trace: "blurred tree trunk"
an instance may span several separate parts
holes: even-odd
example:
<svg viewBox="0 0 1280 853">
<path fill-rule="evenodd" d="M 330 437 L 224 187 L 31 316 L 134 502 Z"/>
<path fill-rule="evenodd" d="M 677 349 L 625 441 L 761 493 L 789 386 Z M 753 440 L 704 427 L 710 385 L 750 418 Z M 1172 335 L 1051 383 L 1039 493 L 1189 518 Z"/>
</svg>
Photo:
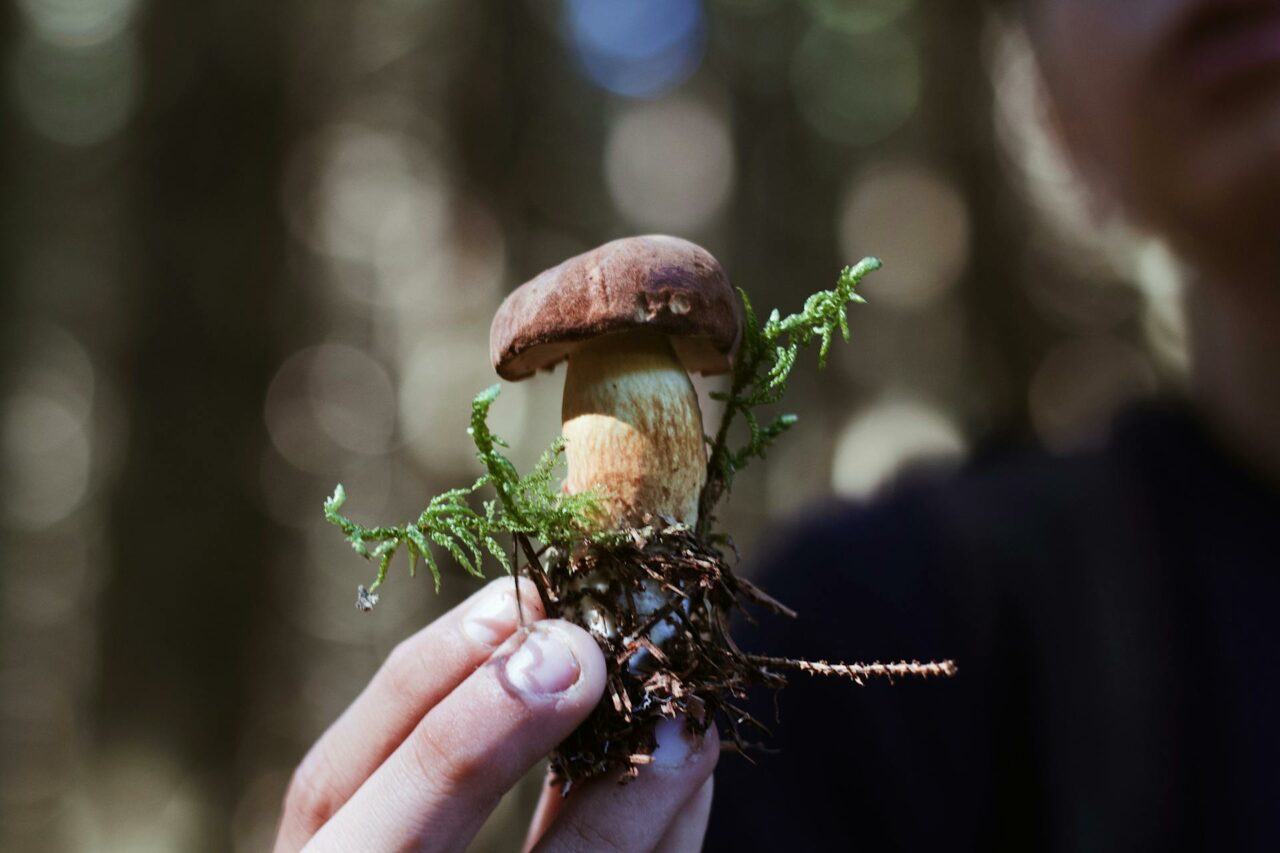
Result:
<svg viewBox="0 0 1280 853">
<path fill-rule="evenodd" d="M 996 136 L 992 84 L 983 60 L 987 15 L 970 4 L 940 3 L 921 5 L 920 46 L 925 60 L 925 137 L 938 161 L 953 174 L 967 202 L 972 219 L 970 265 L 958 287 L 963 299 L 968 335 L 973 347 L 973 376 L 982 377 L 981 412 L 964 412 L 983 421 L 972 425 L 979 435 L 993 430 L 1015 440 L 1032 438 L 1026 391 L 1050 338 L 1042 318 L 1035 311 L 1022 284 L 1025 273 L 1030 218 L 1026 202 L 1019 197 L 1001 161 L 1001 145 Z"/>
<path fill-rule="evenodd" d="M 212 809 L 200 849 L 225 850 L 232 846 L 225 819 L 235 802 L 234 745 L 240 742 L 247 691 L 245 668 L 255 624 L 264 617 L 265 583 L 274 531 L 257 507 L 257 471 L 265 442 L 262 413 L 264 390 L 278 359 L 276 314 L 288 295 L 284 265 L 285 237 L 277 194 L 287 142 L 283 80 L 285 4 L 225 0 L 216 4 L 148 4 L 141 27 L 146 99 L 131 135 L 135 242 L 124 290 L 133 326 L 120 363 L 129 430 L 127 458 L 110 500 L 111 570 L 103 601 L 97 742 L 115 749 L 139 749 L 177 763 L 183 778 Z"/>
<path fill-rule="evenodd" d="M 13 192 L 6 192 L 0 198 L 0 316 L 9 317 L 15 270 L 13 245 L 17 238 L 16 217 L 19 201 Z M 0 186 L 12 187 L 16 172 L 12 151 L 16 115 L 11 98 L 0 98 Z M 17 776 L 10 757 L 16 745 L 11 741 L 15 734 L 5 727 L 0 729 L 0 791 L 5 791 Z M 0 60 L 8 60 L 13 50 L 13 11 L 10 5 L 4 3 L 0 8 Z M 0 400 L 7 398 L 9 390 L 10 368 L 14 361 L 13 343 L 6 336 L 0 356 Z M 10 650 L 8 646 L 5 625 L 0 621 L 0 673 L 7 674 Z M 7 540 L 0 544 L 0 572 L 13 571 L 8 559 Z M 7 604 L 4 587 L 0 584 L 0 620 L 5 612 Z M 8 815 L 7 803 L 0 803 L 0 815 Z M 7 834 L 0 825 L 0 846 L 5 840 Z M 9 484 L 0 478 L 0 489 Z M 0 469 L 0 477 L 6 474 Z"/>
<path fill-rule="evenodd" d="M 16 246 L 18 239 L 18 218 L 21 200 L 11 189 L 0 196 L 0 317 L 9 317 L 14 287 Z M 18 167 L 14 153 L 16 129 L 18 118 L 13 97 L 0 97 L 0 187 L 11 188 L 16 182 Z M 0 58 L 9 62 L 14 52 L 15 32 L 15 11 L 10 4 L 0 4 Z M 0 357 L 0 388 L 6 388 L 13 359 L 13 342 L 6 338 Z"/>
</svg>

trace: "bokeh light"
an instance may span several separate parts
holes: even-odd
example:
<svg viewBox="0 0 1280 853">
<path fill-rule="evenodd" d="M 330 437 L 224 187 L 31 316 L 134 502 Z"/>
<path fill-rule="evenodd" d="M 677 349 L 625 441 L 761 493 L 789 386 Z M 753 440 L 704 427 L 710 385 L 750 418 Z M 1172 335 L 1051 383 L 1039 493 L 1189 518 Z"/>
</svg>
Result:
<svg viewBox="0 0 1280 853">
<path fill-rule="evenodd" d="M 613 203 L 632 223 L 646 229 L 686 232 L 705 227 L 726 203 L 733 186 L 734 154 L 726 119 L 705 103 L 689 98 L 675 98 L 630 108 L 613 124 L 605 148 L 605 177 Z"/>
<path fill-rule="evenodd" d="M 797 104 L 803 118 L 822 136 L 834 142 L 857 146 L 865 146 L 882 140 L 902 125 L 914 112 L 920 96 L 920 58 L 912 41 L 900 28 L 889 26 L 864 34 L 841 32 L 816 25 L 811 28 L 798 47 L 792 64 L 791 79 Z"/>
<path fill-rule="evenodd" d="M 104 142 L 119 133 L 126 125 L 134 110 L 140 86 L 140 72 L 136 44 L 128 31 L 106 41 L 70 46 L 50 41 L 29 32 L 20 40 L 10 66 L 11 86 L 20 112 L 36 131 L 56 143 L 71 146 L 89 146 Z"/>
<path fill-rule="evenodd" d="M 5 334 L 24 355 L 22 366 L 16 378 L 10 380 L 14 391 L 49 397 L 70 412 L 78 423 L 87 423 L 103 391 L 91 357 L 83 343 L 63 327 L 42 322 L 31 322 L 19 328 L 10 327 Z"/>
<path fill-rule="evenodd" d="M 409 216 L 428 239 L 440 233 L 447 220 L 448 198 L 444 194 L 440 166 L 427 147 L 404 132 L 352 123 L 340 123 L 325 128 L 296 150 L 286 176 L 283 201 L 293 232 L 314 250 L 336 258 L 367 263 L 373 260 L 382 226 L 389 218 Z"/>
<path fill-rule="evenodd" d="M 855 34 L 872 33 L 896 21 L 912 8 L 915 0 L 858 0 L 852 3 L 848 0 L 804 0 L 804 6 L 811 16 L 823 27 L 834 31 Z"/>
<path fill-rule="evenodd" d="M 395 415 L 394 391 L 390 377 L 380 364 L 361 350 L 341 345 L 325 345 L 311 350 L 308 359 L 308 387 L 312 410 L 321 429 L 342 448 L 362 454 L 379 454 L 389 450 L 394 429 Z"/>
<path fill-rule="evenodd" d="M 565 28 L 576 58 L 584 74 L 598 86 L 616 94 L 635 97 L 650 97 L 666 92 L 685 80 L 698 68 L 705 48 L 705 35 L 701 0 L 564 0 Z"/>
<path fill-rule="evenodd" d="M 190 774 L 170 755 L 157 745 L 139 742 L 118 746 L 107 755 L 99 768 L 92 819 L 98 844 L 95 848 L 110 853 L 162 853 L 166 851 L 195 849 L 207 823 L 209 804 L 202 800 Z"/>
<path fill-rule="evenodd" d="M 12 523 L 33 528 L 46 527 L 68 516 L 84 497 L 89 481 L 90 447 L 83 423 L 67 408 L 57 401 L 44 395 L 18 394 L 5 401 L 4 448 L 8 486 L 5 502 L 6 515 Z"/>
<path fill-rule="evenodd" d="M 337 462 L 336 449 L 367 455 L 386 452 L 391 446 L 397 415 L 393 384 L 385 368 L 364 351 L 343 344 L 322 344 L 301 350 L 288 358 L 278 370 L 268 389 L 264 406 L 265 423 L 274 446 L 285 459 L 302 470 L 318 473 L 333 473 Z"/>
<path fill-rule="evenodd" d="M 390 314 L 388 321 L 396 326 L 395 340 L 396 358 L 405 358 L 418 345 L 423 327 L 444 327 L 459 323 L 486 322 L 501 300 L 507 271 L 504 232 L 490 210 L 478 201 L 459 196 L 447 197 L 442 189 L 428 184 L 420 194 L 402 196 L 394 207 L 386 212 L 376 236 L 373 263 L 378 299 Z M 451 202 L 446 208 L 438 204 L 442 199 Z"/>
<path fill-rule="evenodd" d="M 8 484 L 4 491 L 4 514 L 11 525 L 34 530 L 46 528 L 66 518 L 79 506 L 90 485 L 94 402 L 97 388 L 92 364 L 81 343 L 63 329 L 42 323 L 17 331 L 15 337 L 28 357 L 12 386 L 12 392 L 3 407 L 3 466 Z"/>
<path fill-rule="evenodd" d="M 834 491 L 839 495 L 851 498 L 865 498 L 912 466 L 927 464 L 936 466 L 958 460 L 967 447 L 961 431 L 944 412 L 924 402 L 904 397 L 890 396 L 857 413 L 839 433 L 832 463 L 831 480 Z"/>
<path fill-rule="evenodd" d="M 471 331 L 444 331 L 422 341 L 406 360 L 400 392 L 401 426 L 409 451 L 431 469 L 457 476 L 476 472 L 475 447 L 467 432 L 469 409 L 458 401 L 467 401 L 496 381 L 489 359 L 486 338 Z M 489 417 L 490 427 L 512 445 L 508 454 L 523 471 L 559 433 L 563 369 L 515 383 L 505 383 Z"/>
<path fill-rule="evenodd" d="M 839 242 L 845 257 L 852 259 L 875 254 L 887 265 L 883 274 L 870 277 L 862 288 L 865 295 L 879 304 L 906 309 L 920 308 L 932 302 L 955 283 L 967 263 L 970 237 L 969 213 L 962 197 L 948 178 L 922 165 L 904 163 L 873 168 L 852 181 L 843 199 L 837 225 Z"/>
<path fill-rule="evenodd" d="M 130 23 L 139 5 L 138 0 L 17 0 L 16 4 L 34 31 L 47 40 L 64 46 L 81 47 L 107 41 L 120 35 Z"/>
</svg>

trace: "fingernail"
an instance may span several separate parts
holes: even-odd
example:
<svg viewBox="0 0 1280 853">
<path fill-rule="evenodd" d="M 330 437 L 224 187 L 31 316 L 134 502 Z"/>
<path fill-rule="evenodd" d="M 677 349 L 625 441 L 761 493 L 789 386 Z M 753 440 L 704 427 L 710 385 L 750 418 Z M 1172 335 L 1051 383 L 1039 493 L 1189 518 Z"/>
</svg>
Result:
<svg viewBox="0 0 1280 853">
<path fill-rule="evenodd" d="M 653 754 L 653 764 L 669 768 L 679 767 L 687 762 L 692 752 L 691 737 L 687 731 L 686 722 L 683 718 L 671 719 L 663 717 L 657 722 L 654 732 L 656 748 Z"/>
<path fill-rule="evenodd" d="M 560 693 L 572 686 L 579 678 L 581 670 L 579 663 L 565 639 L 555 629 L 535 628 L 529 631 L 527 638 L 515 652 L 511 654 L 506 663 L 506 674 L 509 681 L 520 692 L 533 695 L 546 695 Z"/>
<path fill-rule="evenodd" d="M 514 632 L 517 618 L 517 609 L 513 594 L 509 591 L 504 591 L 499 594 L 489 594 L 476 603 L 463 619 L 462 630 L 468 637 L 477 642 L 489 646 L 496 646 Z"/>
</svg>

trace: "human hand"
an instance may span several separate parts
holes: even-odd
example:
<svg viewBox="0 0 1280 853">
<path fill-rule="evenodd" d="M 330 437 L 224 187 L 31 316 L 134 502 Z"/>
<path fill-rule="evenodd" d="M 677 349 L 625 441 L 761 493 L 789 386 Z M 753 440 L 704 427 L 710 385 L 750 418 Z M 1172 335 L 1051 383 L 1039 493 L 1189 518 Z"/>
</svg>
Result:
<svg viewBox="0 0 1280 853">
<path fill-rule="evenodd" d="M 546 620 L 533 584 L 520 578 L 521 605 L 529 626 L 519 629 L 513 581 L 501 578 L 396 647 L 366 688 L 312 748 L 298 768 L 289 787 L 275 850 L 280 853 L 335 851 L 463 850 L 503 794 L 589 714 L 604 694 L 606 670 L 603 656 L 587 631 L 561 620 Z M 700 849 L 709 811 L 718 740 L 713 728 L 698 746 L 689 742 L 676 721 L 662 721 L 654 761 L 626 786 L 603 778 L 576 789 L 567 800 L 548 786 L 529 830 L 525 848 L 538 851 L 679 851 Z"/>
</svg>

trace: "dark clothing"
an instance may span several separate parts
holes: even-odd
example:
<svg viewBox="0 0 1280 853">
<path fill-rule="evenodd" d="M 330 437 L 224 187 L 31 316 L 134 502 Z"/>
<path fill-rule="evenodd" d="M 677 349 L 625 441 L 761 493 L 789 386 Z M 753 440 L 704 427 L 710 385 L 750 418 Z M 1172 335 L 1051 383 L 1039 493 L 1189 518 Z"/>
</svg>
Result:
<svg viewBox="0 0 1280 853">
<path fill-rule="evenodd" d="M 1181 410 L 1153 407 L 1122 417 L 1104 448 L 1069 458 L 1039 456 L 978 465 L 944 482 L 910 485 L 866 506 L 839 505 L 794 530 L 758 573 L 762 586 L 801 613 L 796 621 L 766 615 L 740 632 L 743 648 L 769 654 L 848 661 L 955 658 L 961 670 L 954 680 L 868 685 L 794 675 L 777 700 L 780 717 L 771 743 L 779 754 L 722 757 L 707 850 L 724 850 L 1280 850 L 1280 561 L 1274 537 L 1280 532 L 1280 494 L 1239 467 Z M 753 705 L 772 724 L 772 699 Z"/>
</svg>

